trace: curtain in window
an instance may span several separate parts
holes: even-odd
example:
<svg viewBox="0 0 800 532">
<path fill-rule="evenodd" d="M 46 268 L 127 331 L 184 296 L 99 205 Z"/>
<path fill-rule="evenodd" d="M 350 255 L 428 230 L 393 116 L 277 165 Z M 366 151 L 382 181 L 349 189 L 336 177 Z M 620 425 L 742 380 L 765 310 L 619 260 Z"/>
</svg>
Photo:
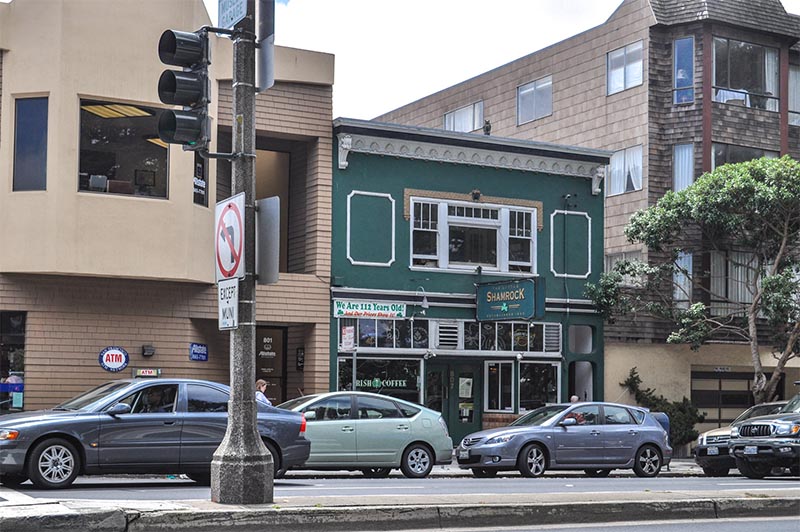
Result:
<svg viewBox="0 0 800 532">
<path fill-rule="evenodd" d="M 790 65 L 789 80 L 789 123 L 793 125 L 800 125 L 800 66 Z"/>
<path fill-rule="evenodd" d="M 626 191 L 638 190 L 642 190 L 642 146 L 636 146 L 625 151 L 625 164 L 627 173 L 626 178 Z"/>
<path fill-rule="evenodd" d="M 673 163 L 673 190 L 677 192 L 686 188 L 692 184 L 694 176 L 694 155 L 693 144 L 682 144 L 674 146 Z"/>
<path fill-rule="evenodd" d="M 607 70 L 608 86 L 608 94 L 612 94 L 624 90 L 625 86 L 625 48 L 613 51 L 608 54 L 608 66 Z"/>
<path fill-rule="evenodd" d="M 643 43 L 640 41 L 626 47 L 625 70 L 625 87 L 628 88 L 642 84 L 643 70 L 643 65 L 642 61 L 643 53 Z"/>
<path fill-rule="evenodd" d="M 692 255 L 688 253 L 680 253 L 675 262 L 677 269 L 673 274 L 673 298 L 676 308 L 680 308 L 687 309 L 691 301 L 692 287 L 691 275 L 692 269 Z M 684 270 L 689 273 L 684 273 Z"/>
<path fill-rule="evenodd" d="M 610 180 L 608 186 L 608 195 L 615 195 L 625 192 L 625 150 L 614 153 L 611 158 L 610 171 Z"/>
<path fill-rule="evenodd" d="M 726 282 L 726 256 L 723 252 L 713 251 L 710 254 L 710 288 L 711 292 L 710 297 L 710 310 L 712 315 L 726 315 L 728 312 L 728 306 L 724 301 L 727 295 Z"/>
<path fill-rule="evenodd" d="M 765 51 L 765 91 L 772 96 L 779 96 L 778 81 L 778 55 L 777 50 L 768 47 Z M 767 99 L 767 110 L 778 112 L 778 99 Z"/>
</svg>

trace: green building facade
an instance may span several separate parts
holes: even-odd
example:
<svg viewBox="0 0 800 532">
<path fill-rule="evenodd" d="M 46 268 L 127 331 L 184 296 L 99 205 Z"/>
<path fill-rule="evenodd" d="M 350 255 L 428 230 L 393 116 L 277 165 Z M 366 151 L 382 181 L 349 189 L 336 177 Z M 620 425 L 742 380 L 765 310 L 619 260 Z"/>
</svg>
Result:
<svg viewBox="0 0 800 532">
<path fill-rule="evenodd" d="M 568 400 L 573 393 L 586 400 L 603 398 L 603 322 L 584 295 L 585 282 L 596 282 L 603 269 L 603 197 L 600 187 L 610 152 L 519 140 L 338 118 L 334 123 L 332 247 L 331 390 L 355 388 L 399 397 L 442 411 L 455 442 L 470 432 L 508 422 L 520 413 L 544 404 Z"/>
</svg>

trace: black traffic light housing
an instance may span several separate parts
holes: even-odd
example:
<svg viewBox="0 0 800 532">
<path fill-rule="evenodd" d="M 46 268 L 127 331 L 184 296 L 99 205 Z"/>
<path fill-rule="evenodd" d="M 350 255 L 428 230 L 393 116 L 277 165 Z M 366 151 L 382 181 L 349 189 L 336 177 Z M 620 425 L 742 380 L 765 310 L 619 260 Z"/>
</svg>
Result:
<svg viewBox="0 0 800 532">
<path fill-rule="evenodd" d="M 184 150 L 206 150 L 210 141 L 210 119 L 208 115 L 208 105 L 210 101 L 210 81 L 208 75 L 210 59 L 208 32 L 205 28 L 194 32 L 185 32 L 173 30 L 167 30 L 161 35 L 158 46 L 159 59 L 165 64 L 182 67 L 183 71 L 166 70 L 161 74 L 158 84 L 159 99 L 165 104 L 182 106 L 183 110 L 165 110 L 161 113 L 158 124 L 158 135 L 164 142 L 183 145 Z"/>
</svg>

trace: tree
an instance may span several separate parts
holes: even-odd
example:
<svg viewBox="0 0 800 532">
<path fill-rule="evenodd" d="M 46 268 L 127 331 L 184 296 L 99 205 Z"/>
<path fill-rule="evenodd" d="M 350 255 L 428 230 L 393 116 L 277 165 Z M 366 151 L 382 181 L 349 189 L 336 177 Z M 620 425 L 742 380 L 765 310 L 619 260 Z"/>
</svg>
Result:
<svg viewBox="0 0 800 532">
<path fill-rule="evenodd" d="M 598 284 L 588 284 L 586 294 L 610 323 L 617 318 L 641 313 L 674 323 L 666 342 L 689 344 L 695 351 L 710 340 L 734 340 L 748 342 L 754 371 L 753 392 L 756 404 L 773 398 L 783 370 L 789 360 L 800 355 L 800 163 L 785 155 L 779 159 L 762 159 L 722 166 L 702 176 L 691 186 L 679 192 L 667 192 L 655 205 L 634 214 L 624 231 L 629 242 L 647 245 L 649 262 L 625 261 L 618 263 L 612 271 L 603 274 Z M 771 348 L 776 367 L 769 377 L 765 374 L 760 355 L 760 341 Z M 635 288 L 624 288 L 622 279 L 632 280 Z"/>
</svg>

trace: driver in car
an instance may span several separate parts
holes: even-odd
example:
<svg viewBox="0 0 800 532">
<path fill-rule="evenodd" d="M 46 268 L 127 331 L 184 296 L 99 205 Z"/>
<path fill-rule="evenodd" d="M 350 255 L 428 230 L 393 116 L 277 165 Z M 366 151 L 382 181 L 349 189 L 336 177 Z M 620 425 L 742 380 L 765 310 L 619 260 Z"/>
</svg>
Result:
<svg viewBox="0 0 800 532">
<path fill-rule="evenodd" d="M 147 391 L 144 397 L 144 407 L 142 411 L 146 413 L 157 412 L 167 412 L 171 409 L 165 403 L 165 401 L 162 387 L 150 387 Z"/>
</svg>

